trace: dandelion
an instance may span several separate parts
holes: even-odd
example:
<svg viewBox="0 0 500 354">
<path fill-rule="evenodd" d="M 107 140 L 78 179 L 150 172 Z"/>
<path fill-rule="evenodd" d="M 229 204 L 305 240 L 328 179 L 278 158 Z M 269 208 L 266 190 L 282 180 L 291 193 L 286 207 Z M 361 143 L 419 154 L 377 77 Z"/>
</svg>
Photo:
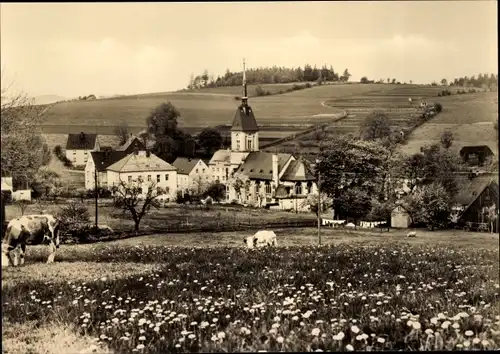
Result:
<svg viewBox="0 0 500 354">
<path fill-rule="evenodd" d="M 385 339 L 381 337 L 378 337 L 377 340 L 377 342 L 382 344 L 385 343 Z"/>
<path fill-rule="evenodd" d="M 316 336 L 318 336 L 320 334 L 320 330 L 319 328 L 315 328 L 311 331 L 311 335 Z"/>
<path fill-rule="evenodd" d="M 474 335 L 474 332 L 470 330 L 466 330 L 464 334 L 469 337 Z"/>
<path fill-rule="evenodd" d="M 346 344 L 346 349 L 349 351 L 354 351 L 354 347 L 350 344 L 348 344 L 347 346 Z"/>
<path fill-rule="evenodd" d="M 281 336 L 280 336 L 276 338 L 276 341 L 281 344 L 284 342 L 284 338 Z"/>
<path fill-rule="evenodd" d="M 486 347 L 487 346 L 489 345 L 489 341 L 487 340 L 483 340 L 482 339 L 481 344 Z"/>
<path fill-rule="evenodd" d="M 414 322 L 412 323 L 413 329 L 417 330 L 421 329 L 421 324 L 418 322 Z"/>
<path fill-rule="evenodd" d="M 425 333 L 429 335 L 433 334 L 435 332 L 431 329 L 429 328 L 425 330 Z"/>
<path fill-rule="evenodd" d="M 358 327 L 354 325 L 354 326 L 351 327 L 351 331 L 355 334 L 359 333 L 360 329 Z"/>
<path fill-rule="evenodd" d="M 222 332 L 218 332 L 217 337 L 219 340 L 223 340 L 225 337 L 226 336 L 224 332 L 220 331 Z"/>
<path fill-rule="evenodd" d="M 463 343 L 463 346 L 467 348 L 470 347 L 470 343 L 471 344 L 469 340 L 465 340 Z"/>
<path fill-rule="evenodd" d="M 136 349 L 141 350 L 145 348 L 145 345 L 143 344 L 138 344 L 136 348 Z"/>
<path fill-rule="evenodd" d="M 473 339 L 473 344 L 479 344 L 481 341 L 481 339 L 480 339 L 476 337 L 476 338 Z"/>
<path fill-rule="evenodd" d="M 145 341 L 146 339 L 146 337 L 145 336 L 141 336 L 137 339 L 140 341 Z"/>
</svg>

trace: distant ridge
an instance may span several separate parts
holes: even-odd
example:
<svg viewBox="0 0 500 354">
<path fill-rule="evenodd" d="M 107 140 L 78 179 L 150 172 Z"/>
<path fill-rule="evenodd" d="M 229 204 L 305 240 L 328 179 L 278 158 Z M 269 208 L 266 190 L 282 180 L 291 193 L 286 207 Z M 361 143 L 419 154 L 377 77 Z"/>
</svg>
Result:
<svg viewBox="0 0 500 354">
<path fill-rule="evenodd" d="M 61 96 L 55 95 L 40 95 L 38 96 L 33 97 L 35 106 L 36 105 L 42 105 L 54 103 L 60 101 L 68 100 L 69 98 Z"/>
</svg>

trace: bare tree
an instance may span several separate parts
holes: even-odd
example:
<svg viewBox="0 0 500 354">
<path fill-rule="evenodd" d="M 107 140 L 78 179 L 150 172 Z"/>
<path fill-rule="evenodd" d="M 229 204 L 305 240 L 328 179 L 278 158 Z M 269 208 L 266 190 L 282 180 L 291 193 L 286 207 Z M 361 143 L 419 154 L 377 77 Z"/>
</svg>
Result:
<svg viewBox="0 0 500 354">
<path fill-rule="evenodd" d="M 114 131 L 115 135 L 119 138 L 119 145 L 123 145 L 127 142 L 130 133 L 128 125 L 125 121 L 122 121 L 119 125 L 115 127 Z"/>
<path fill-rule="evenodd" d="M 34 105 L 32 100 L 24 93 L 15 89 L 13 83 L 7 84 L 3 70 L 2 69 L 1 106 L 1 169 L 3 175 L 13 175 L 21 173 L 25 176 L 28 182 L 32 178 L 34 173 L 41 167 L 46 159 L 43 146 L 44 142 L 39 125 L 42 119 L 44 112 L 51 106 L 38 106 Z M 15 183 L 22 183 L 27 181 L 16 181 Z"/>
<path fill-rule="evenodd" d="M 114 196 L 114 201 L 115 207 L 122 209 L 124 213 L 128 212 L 132 216 L 135 225 L 134 230 L 136 234 L 138 233 L 141 220 L 151 210 L 151 206 L 157 209 L 161 206 L 157 198 L 157 197 L 165 192 L 160 188 L 156 188 L 156 183 L 152 182 L 145 187 L 147 192 L 143 193 L 143 183 L 139 181 L 135 181 L 128 183 L 121 180 L 117 186 L 113 186 L 111 189 Z"/>
<path fill-rule="evenodd" d="M 15 206 L 16 204 L 19 208 L 22 216 L 23 215 L 24 215 L 25 210 L 26 212 L 27 207 L 30 203 L 30 201 L 26 200 L 18 200 L 16 201 L 15 202 Z"/>
</svg>

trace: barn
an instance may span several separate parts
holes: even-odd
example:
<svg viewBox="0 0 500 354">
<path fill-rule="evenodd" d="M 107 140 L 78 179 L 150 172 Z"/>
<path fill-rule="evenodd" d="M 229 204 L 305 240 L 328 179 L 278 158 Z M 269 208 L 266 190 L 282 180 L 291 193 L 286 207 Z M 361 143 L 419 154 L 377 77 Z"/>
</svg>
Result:
<svg viewBox="0 0 500 354">
<path fill-rule="evenodd" d="M 494 232 L 498 232 L 499 190 L 498 179 L 498 175 L 484 174 L 471 179 L 464 185 L 454 199 L 454 209 L 459 211 L 457 221 L 459 225 L 465 225 L 467 222 L 476 225 L 483 223 L 487 223 L 489 227 L 493 226 Z M 492 213 L 493 209 L 488 209 L 494 205 L 494 213 Z"/>
</svg>

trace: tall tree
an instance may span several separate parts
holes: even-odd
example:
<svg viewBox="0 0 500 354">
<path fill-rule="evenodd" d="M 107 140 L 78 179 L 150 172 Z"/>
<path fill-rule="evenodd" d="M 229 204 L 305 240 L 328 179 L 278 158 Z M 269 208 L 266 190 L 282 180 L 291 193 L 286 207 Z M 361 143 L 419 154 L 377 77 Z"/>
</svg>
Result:
<svg viewBox="0 0 500 354">
<path fill-rule="evenodd" d="M 447 84 L 447 82 L 446 78 L 443 78 L 441 81 L 441 85 L 444 86 L 448 85 Z"/>
<path fill-rule="evenodd" d="M 173 162 L 178 155 L 179 151 L 179 143 L 184 137 L 182 133 L 178 128 L 178 119 L 180 116 L 180 112 L 169 102 L 161 104 L 154 109 L 146 119 L 147 131 L 149 137 L 153 139 L 154 143 L 153 152 L 158 156 L 164 159 L 168 162 Z"/>
<path fill-rule="evenodd" d="M 207 155 L 212 154 L 214 150 L 221 148 L 223 141 L 221 134 L 217 129 L 211 128 L 204 128 L 198 136 L 198 142 L 200 146 L 204 149 Z"/>
<path fill-rule="evenodd" d="M 380 110 L 375 110 L 368 115 L 363 122 L 361 128 L 361 135 L 364 140 L 375 140 L 385 138 L 391 135 L 391 129 L 389 119 L 386 113 Z"/>
<path fill-rule="evenodd" d="M 450 130 L 446 130 L 441 134 L 440 139 L 441 144 L 445 149 L 449 149 L 452 146 L 454 138 L 453 134 Z"/>
<path fill-rule="evenodd" d="M 1 127 L 1 171 L 3 176 L 13 176 L 14 187 L 23 186 L 33 179 L 34 174 L 43 164 L 47 162 L 47 153 L 43 147 L 45 142 L 41 133 L 39 125 L 43 118 L 44 112 L 51 106 L 38 106 L 34 105 L 32 100 L 24 93 L 16 90 L 13 83 L 8 83 L 3 70 L 1 76 L 1 107 L 0 111 Z"/>
<path fill-rule="evenodd" d="M 130 131 L 128 125 L 125 121 L 122 121 L 119 125 L 115 127 L 114 131 L 119 140 L 119 145 L 122 145 L 126 143 L 129 138 Z"/>
</svg>

